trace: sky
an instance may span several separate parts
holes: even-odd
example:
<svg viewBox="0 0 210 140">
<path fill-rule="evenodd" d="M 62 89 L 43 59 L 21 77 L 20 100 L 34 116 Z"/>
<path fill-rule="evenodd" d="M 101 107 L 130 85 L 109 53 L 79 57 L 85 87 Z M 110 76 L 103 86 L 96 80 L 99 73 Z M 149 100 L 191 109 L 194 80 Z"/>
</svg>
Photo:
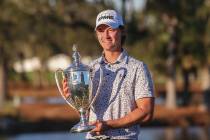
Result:
<svg viewBox="0 0 210 140">
<path fill-rule="evenodd" d="M 132 4 L 134 9 L 137 10 L 141 10 L 139 11 L 143 10 L 144 7 L 146 3 L 146 0 L 128 0 L 126 1 L 134 4 Z M 120 12 L 122 2 L 120 1 L 122 0 L 108 0 L 114 2 L 117 8 L 117 10 L 119 10 Z M 88 0 L 87 1 L 91 2 L 94 0 Z"/>
<path fill-rule="evenodd" d="M 146 3 L 146 0 L 126 0 L 129 1 L 133 1 L 133 8 L 136 10 L 141 10 L 139 11 L 143 10 L 144 7 Z M 121 5 L 121 0 L 113 0 L 114 3 L 116 3 L 116 6 L 118 7 L 118 11 L 120 9 Z"/>
</svg>

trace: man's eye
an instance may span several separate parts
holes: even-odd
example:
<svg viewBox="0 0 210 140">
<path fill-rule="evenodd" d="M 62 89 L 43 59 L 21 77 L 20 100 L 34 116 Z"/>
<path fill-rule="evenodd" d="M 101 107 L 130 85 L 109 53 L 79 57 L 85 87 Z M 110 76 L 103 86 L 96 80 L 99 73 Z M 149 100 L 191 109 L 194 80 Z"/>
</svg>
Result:
<svg viewBox="0 0 210 140">
<path fill-rule="evenodd" d="M 103 32 L 104 30 L 100 28 L 96 30 L 99 32 Z"/>
<path fill-rule="evenodd" d="M 103 30 L 98 30 L 98 32 L 103 32 Z"/>
<path fill-rule="evenodd" d="M 109 31 L 113 32 L 117 30 L 115 29 L 109 28 Z"/>
</svg>

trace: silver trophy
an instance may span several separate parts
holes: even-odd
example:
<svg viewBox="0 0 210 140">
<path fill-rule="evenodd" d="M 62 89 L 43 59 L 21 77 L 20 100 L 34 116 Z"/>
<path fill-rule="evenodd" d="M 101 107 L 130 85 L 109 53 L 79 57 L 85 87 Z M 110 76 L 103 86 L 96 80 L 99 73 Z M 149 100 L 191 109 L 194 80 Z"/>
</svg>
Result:
<svg viewBox="0 0 210 140">
<path fill-rule="evenodd" d="M 102 81 L 103 73 L 101 67 L 100 70 L 100 79 L 98 88 L 96 94 L 95 93 L 93 98 L 92 91 L 91 70 L 88 66 L 81 63 L 80 58 L 79 52 L 78 52 L 76 47 L 74 44 L 73 49 L 73 53 L 72 58 L 73 56 L 73 62 L 69 67 L 64 70 L 62 69 L 58 69 L 55 73 L 55 78 L 56 82 L 59 92 L 61 95 L 70 106 L 80 112 L 80 122 L 71 128 L 70 132 L 74 133 L 79 132 L 86 132 L 91 130 L 95 127 L 93 126 L 88 124 L 88 112 L 91 106 L 94 102 L 100 90 Z M 59 76 L 58 78 L 59 73 L 62 74 L 62 79 L 66 79 L 68 87 L 71 95 L 66 98 L 64 95 L 59 83 Z"/>
</svg>

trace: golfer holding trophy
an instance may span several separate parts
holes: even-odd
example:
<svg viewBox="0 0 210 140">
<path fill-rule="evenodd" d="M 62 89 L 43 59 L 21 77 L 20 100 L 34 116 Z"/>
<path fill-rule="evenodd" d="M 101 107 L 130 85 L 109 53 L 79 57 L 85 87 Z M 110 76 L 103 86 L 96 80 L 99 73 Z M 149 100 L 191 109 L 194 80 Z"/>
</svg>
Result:
<svg viewBox="0 0 210 140">
<path fill-rule="evenodd" d="M 73 51 L 73 64 L 65 70 L 58 70 L 55 75 L 58 88 L 61 94 L 67 102 L 67 103 L 80 112 L 80 122 L 70 130 L 72 132 L 82 132 L 89 131 L 86 136 L 86 139 L 92 140 L 93 139 L 128 139 L 137 140 L 140 132 L 140 124 L 152 120 L 154 109 L 154 97 L 153 82 L 148 68 L 145 63 L 130 56 L 123 46 L 126 38 L 125 27 L 122 16 L 116 10 L 104 10 L 98 14 L 96 21 L 95 32 L 98 41 L 103 50 L 102 56 L 95 60 L 93 60 L 89 67 L 81 63 L 79 55 L 74 46 Z M 59 72 L 62 73 L 64 81 L 63 83 L 63 89 L 60 88 L 57 76 Z"/>
</svg>

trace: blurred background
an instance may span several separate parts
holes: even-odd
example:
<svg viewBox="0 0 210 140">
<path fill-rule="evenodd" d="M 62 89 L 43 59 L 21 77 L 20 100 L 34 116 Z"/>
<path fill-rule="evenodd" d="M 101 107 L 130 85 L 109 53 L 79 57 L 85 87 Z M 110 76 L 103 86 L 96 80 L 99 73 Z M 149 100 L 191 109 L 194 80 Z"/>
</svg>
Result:
<svg viewBox="0 0 210 140">
<path fill-rule="evenodd" d="M 105 9 L 116 9 L 122 14 L 126 21 L 127 39 L 124 48 L 134 57 L 145 62 L 151 71 L 155 86 L 155 91 L 156 101 L 155 106 L 154 119 L 151 123 L 143 124 L 141 134 L 138 139 L 151 140 L 151 139 L 162 140 L 206 140 L 210 139 L 210 30 L 210 0 L 119 0 L 117 1 L 111 0 L 6 0 L 0 0 L 0 7 L 1 10 L 0 15 L 0 139 L 5 140 L 36 140 L 49 139 L 53 140 L 66 139 L 85 139 L 85 133 L 77 134 L 70 134 L 69 130 L 79 119 L 78 113 L 68 106 L 59 94 L 55 84 L 54 73 L 57 68 L 65 68 L 71 63 L 72 45 L 77 44 L 80 53 L 82 57 L 82 62 L 87 64 L 94 59 L 100 56 L 102 51 L 96 39 L 94 30 L 96 14 Z"/>
</svg>

